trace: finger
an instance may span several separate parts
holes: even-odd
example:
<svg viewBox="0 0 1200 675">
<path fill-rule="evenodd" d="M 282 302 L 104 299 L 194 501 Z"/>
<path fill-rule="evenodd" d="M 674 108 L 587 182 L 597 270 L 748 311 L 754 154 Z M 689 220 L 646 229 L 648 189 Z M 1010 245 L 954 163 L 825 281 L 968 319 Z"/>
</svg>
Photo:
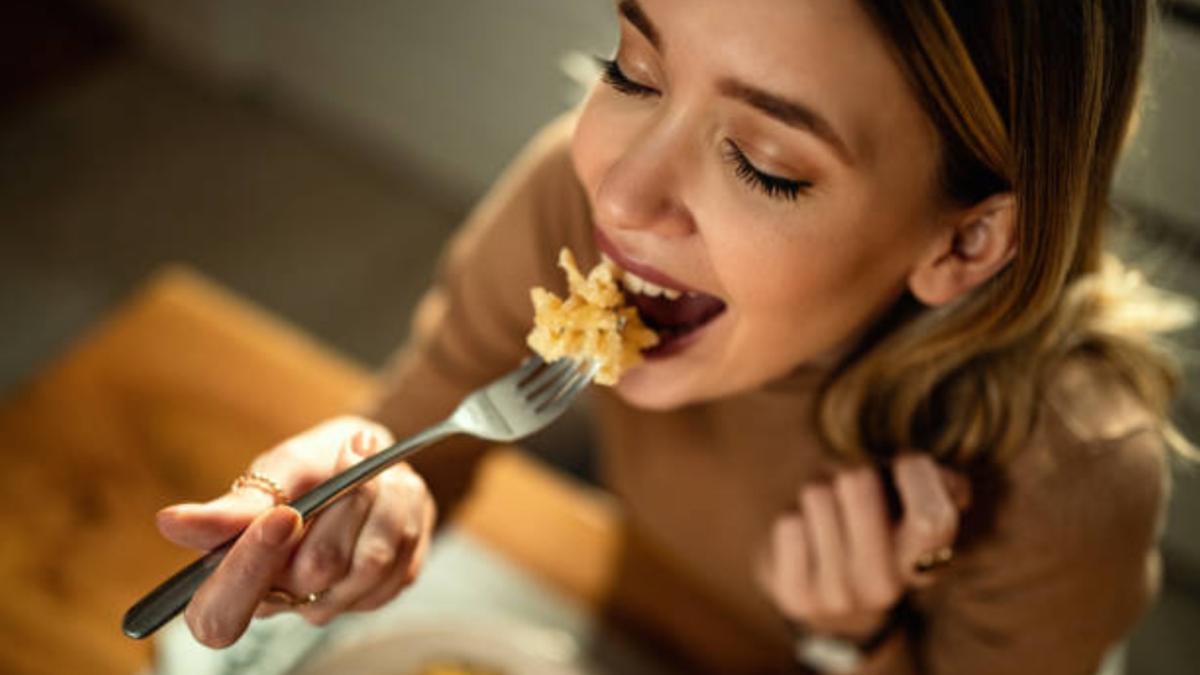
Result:
<svg viewBox="0 0 1200 675">
<path fill-rule="evenodd" d="M 292 609 L 285 604 L 277 602 L 260 601 L 253 615 L 255 619 L 262 619 L 269 618 L 278 614 L 290 611 Z"/>
<path fill-rule="evenodd" d="M 809 542 L 813 549 L 815 593 L 820 605 L 820 613 L 835 615 L 843 614 L 853 609 L 845 572 L 847 562 L 842 533 L 841 519 L 833 489 L 824 485 L 810 485 L 801 490 L 801 502 Z"/>
<path fill-rule="evenodd" d="M 345 576 L 349 570 L 355 543 L 377 493 L 377 481 L 369 481 L 342 497 L 313 520 L 278 586 L 298 596 L 324 592 Z M 353 449 L 365 441 L 361 431 L 343 443 L 335 469 L 340 472 L 354 464 L 364 456 Z"/>
<path fill-rule="evenodd" d="M 286 441 L 260 456 L 252 464 L 251 469 L 273 479 L 293 496 L 304 493 L 331 475 L 338 460 L 338 449 L 349 439 L 359 433 L 364 433 L 376 443 L 376 447 L 384 447 L 391 443 L 391 436 L 387 429 L 367 419 L 349 416 L 345 416 L 328 421 Z"/>
<path fill-rule="evenodd" d="M 219 648 L 232 644 L 243 633 L 258 605 L 269 589 L 272 580 L 286 564 L 301 534 L 301 519 L 296 511 L 285 505 L 271 509 L 258 517 L 234 545 L 215 571 L 199 588 L 185 611 L 186 622 L 197 640 L 210 647 Z"/>
<path fill-rule="evenodd" d="M 800 621 L 810 616 L 814 608 L 812 568 L 804 518 L 799 514 L 788 514 L 777 519 L 772 528 L 771 550 L 766 567 L 766 585 L 783 614 L 794 621 Z"/>
<path fill-rule="evenodd" d="M 953 545 L 958 525 L 958 511 L 951 498 L 936 464 L 927 455 L 905 454 L 895 460 L 893 468 L 902 506 L 902 517 L 897 533 L 896 555 L 900 573 L 910 584 L 923 585 L 930 581 L 930 575 L 916 572 L 914 568 L 920 557 Z"/>
<path fill-rule="evenodd" d="M 250 484 L 238 487 L 209 502 L 174 505 L 161 510 L 156 517 L 158 528 L 165 537 L 178 544 L 209 551 L 239 533 L 260 513 L 274 505 L 277 496 L 266 489 Z M 355 432 L 366 431 L 375 436 L 382 432 L 373 423 L 346 417 L 324 423 L 279 445 L 255 459 L 248 471 L 264 476 L 280 487 L 285 498 L 293 497 L 314 486 L 330 474 L 329 457 L 331 448 L 336 448 Z"/>
<path fill-rule="evenodd" d="M 890 608 L 900 593 L 899 581 L 896 577 L 892 535 L 882 483 L 874 466 L 864 466 L 839 473 L 834 486 L 844 526 L 843 536 L 849 561 L 848 572 L 853 595 L 869 609 Z"/>
<path fill-rule="evenodd" d="M 939 473 L 952 501 L 959 512 L 965 511 L 970 505 L 972 498 L 972 489 L 969 480 L 961 473 L 944 467 L 938 466 Z"/>
<path fill-rule="evenodd" d="M 301 608 L 299 613 L 314 624 L 322 625 L 339 613 L 346 610 L 366 595 L 385 584 L 395 573 L 407 569 L 422 533 L 424 504 L 429 498 L 423 482 L 407 465 L 400 465 L 380 474 L 378 493 L 360 533 L 353 552 L 350 571 L 343 580 L 331 587 L 320 602 Z"/>
<path fill-rule="evenodd" d="M 170 506 L 159 511 L 156 515 L 156 525 L 163 536 L 176 544 L 200 550 L 211 550 L 242 531 L 260 514 L 275 505 L 273 496 L 259 490 L 245 487 L 224 494 L 213 500 L 203 503 L 187 503 Z"/>
<path fill-rule="evenodd" d="M 403 590 L 415 582 L 422 568 L 430 547 L 436 518 L 433 502 L 430 500 L 426 509 L 423 528 L 414 551 L 406 568 L 397 567 L 393 572 L 391 579 L 375 589 L 366 593 L 347 607 L 352 611 L 369 611 L 377 609 L 390 601 Z"/>
<path fill-rule="evenodd" d="M 364 420 L 365 424 L 362 429 L 364 433 L 360 452 L 365 456 L 369 456 L 394 444 L 395 440 L 390 430 L 379 424 Z"/>
</svg>

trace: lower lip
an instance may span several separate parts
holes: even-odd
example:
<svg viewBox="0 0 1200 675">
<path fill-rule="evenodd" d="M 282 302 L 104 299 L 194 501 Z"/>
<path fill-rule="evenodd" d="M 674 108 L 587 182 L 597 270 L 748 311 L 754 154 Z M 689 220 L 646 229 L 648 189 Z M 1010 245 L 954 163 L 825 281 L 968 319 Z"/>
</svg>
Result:
<svg viewBox="0 0 1200 675">
<path fill-rule="evenodd" d="M 659 361 L 677 355 L 690 347 L 700 339 L 705 331 L 722 318 L 726 311 L 722 309 L 722 312 L 714 316 L 699 327 L 681 336 L 660 344 L 642 352 L 643 357 L 648 361 Z"/>
</svg>

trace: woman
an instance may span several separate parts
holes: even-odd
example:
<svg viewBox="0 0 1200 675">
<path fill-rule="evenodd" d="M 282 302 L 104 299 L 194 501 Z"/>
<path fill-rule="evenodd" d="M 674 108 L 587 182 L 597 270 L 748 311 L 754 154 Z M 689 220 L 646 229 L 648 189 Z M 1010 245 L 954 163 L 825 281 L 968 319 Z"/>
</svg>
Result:
<svg viewBox="0 0 1200 675">
<path fill-rule="evenodd" d="M 451 246 L 441 278 L 418 311 L 415 330 L 366 417 L 335 419 L 257 458 L 237 488 L 211 503 L 166 508 L 158 519 L 166 537 L 206 549 L 249 523 L 250 529 L 188 607 L 186 619 L 199 640 L 215 647 L 235 641 L 252 616 L 291 608 L 315 623 L 391 600 L 418 572 L 438 506 L 444 517 L 466 490 L 480 444 L 464 440 L 424 454 L 414 469 L 398 466 L 301 530 L 294 511 L 270 503 L 445 415 L 464 394 L 519 362 L 531 320 L 530 287 L 562 285 L 552 265 L 562 245 L 593 263 L 605 252 L 650 296 L 655 286 L 691 292 L 676 304 L 638 302 L 669 340 L 612 390 L 594 392 L 607 480 L 639 529 L 750 626 L 780 638 L 780 653 L 764 654 L 760 668 L 785 668 L 788 630 L 852 657 L 842 665 L 806 656 L 809 667 L 875 673 L 1088 673 L 1130 628 L 1156 592 L 1166 441 L 1175 440 L 1164 413 L 1176 379 L 1152 341 L 1136 284 L 1102 253 L 1110 179 L 1134 109 L 1148 9 L 1141 0 L 847 2 L 843 0 L 626 0 L 619 2 L 621 45 L 580 112 L 545 131 L 492 191 Z"/>
</svg>

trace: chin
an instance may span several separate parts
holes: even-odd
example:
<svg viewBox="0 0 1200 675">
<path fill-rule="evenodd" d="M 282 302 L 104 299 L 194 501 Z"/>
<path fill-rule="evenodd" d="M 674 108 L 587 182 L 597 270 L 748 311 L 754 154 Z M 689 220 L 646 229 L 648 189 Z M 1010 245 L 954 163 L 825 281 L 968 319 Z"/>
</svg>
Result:
<svg viewBox="0 0 1200 675">
<path fill-rule="evenodd" d="M 624 374 L 613 390 L 622 401 L 631 406 L 642 410 L 665 412 L 681 408 L 700 399 L 685 383 L 681 383 L 679 379 L 656 374 L 654 364 L 647 363 L 632 369 Z"/>
</svg>

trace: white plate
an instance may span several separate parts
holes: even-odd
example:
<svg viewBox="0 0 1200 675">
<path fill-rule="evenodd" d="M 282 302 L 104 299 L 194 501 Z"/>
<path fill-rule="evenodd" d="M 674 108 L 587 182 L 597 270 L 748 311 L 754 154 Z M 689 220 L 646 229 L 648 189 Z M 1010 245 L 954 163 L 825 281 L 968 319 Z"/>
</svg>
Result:
<svg viewBox="0 0 1200 675">
<path fill-rule="evenodd" d="M 469 665 L 509 675 L 590 675 L 579 661 L 579 647 L 568 633 L 511 622 L 447 618 L 403 621 L 385 630 L 373 629 L 369 635 L 359 638 L 341 638 L 327 651 L 319 653 L 293 675 L 418 675 L 427 666 L 449 663 Z"/>
</svg>

